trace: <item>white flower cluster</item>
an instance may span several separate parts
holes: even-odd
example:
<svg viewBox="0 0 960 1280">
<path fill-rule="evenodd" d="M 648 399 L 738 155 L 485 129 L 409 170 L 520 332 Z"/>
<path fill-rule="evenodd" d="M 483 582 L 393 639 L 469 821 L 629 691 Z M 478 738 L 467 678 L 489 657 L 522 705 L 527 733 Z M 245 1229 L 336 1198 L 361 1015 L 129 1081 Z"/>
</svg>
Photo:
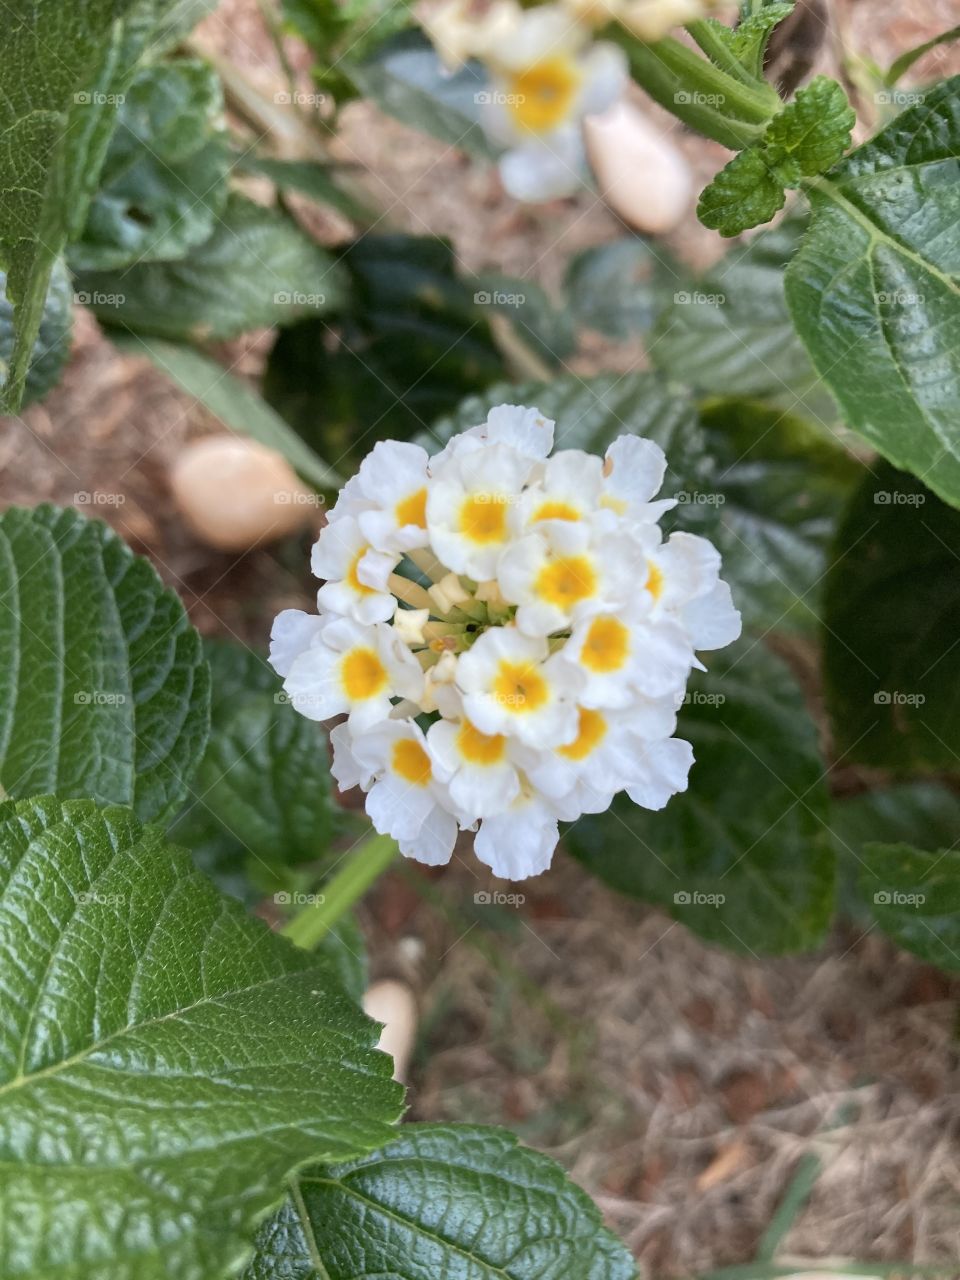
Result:
<svg viewBox="0 0 960 1280">
<path fill-rule="evenodd" d="M 657 40 L 674 26 L 705 15 L 710 0 L 565 0 L 528 7 L 515 0 L 441 0 L 420 6 L 421 22 L 443 61 L 452 69 L 471 57 L 484 63 L 491 86 L 484 96 L 482 123 L 493 144 L 505 149 L 499 166 L 506 192 L 523 201 L 545 200 L 575 193 L 587 172 L 581 124 L 585 116 L 604 112 L 620 98 L 629 81 L 626 55 L 614 42 L 593 40 L 593 30 L 616 20 L 645 40 Z"/>
<path fill-rule="evenodd" d="M 687 533 L 662 534 L 658 520 L 675 502 L 655 499 L 667 465 L 658 445 L 627 434 L 614 441 L 603 459 L 574 448 L 551 454 L 555 425 L 534 409 L 503 404 L 432 457 L 414 443 L 379 442 L 344 488 L 313 550 L 312 569 L 324 582 L 318 593 L 319 616 L 288 609 L 275 619 L 270 658 L 294 707 L 315 721 L 347 716 L 332 732 L 333 771 L 342 789 L 359 786 L 367 792 L 366 809 L 377 830 L 396 838 L 402 853 L 433 865 L 448 862 L 459 830 L 476 831 L 475 854 L 502 878 L 521 879 L 547 869 L 558 839 L 558 822 L 605 810 L 620 790 L 641 806 L 657 810 L 686 785 L 693 758 L 691 745 L 672 736 L 696 651 L 724 646 L 740 635 L 740 621 L 711 542 Z"/>
</svg>

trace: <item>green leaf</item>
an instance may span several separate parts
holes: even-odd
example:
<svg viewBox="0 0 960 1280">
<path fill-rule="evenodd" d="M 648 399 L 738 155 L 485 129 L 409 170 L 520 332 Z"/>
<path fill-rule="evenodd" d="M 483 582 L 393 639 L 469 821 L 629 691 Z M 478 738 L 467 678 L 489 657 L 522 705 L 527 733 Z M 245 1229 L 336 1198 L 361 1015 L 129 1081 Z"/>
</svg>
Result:
<svg viewBox="0 0 960 1280">
<path fill-rule="evenodd" d="M 710 657 L 710 673 L 692 679 L 676 733 L 693 744 L 695 759 L 687 792 L 674 797 L 661 813 L 649 813 L 621 797 L 606 814 L 582 817 L 568 829 L 564 840 L 574 856 L 618 891 L 655 903 L 705 939 L 742 952 L 783 952 L 814 947 L 822 940 L 831 918 L 834 899 L 834 857 L 826 835 L 826 791 L 815 726 L 807 714 L 801 692 L 786 666 L 756 642 L 739 644 Z"/>
<path fill-rule="evenodd" d="M 687 502 L 702 502 L 718 519 L 700 531 L 715 541 L 723 556 L 724 577 L 730 582 L 746 625 L 765 628 L 806 626 L 819 617 L 828 552 L 850 491 L 862 474 L 862 466 L 817 434 L 806 422 L 762 403 L 726 399 L 707 403 L 700 415 L 716 474 L 707 493 L 687 495 Z"/>
<path fill-rule="evenodd" d="M 0 806 L 0 983 L 6 1012 L 0 1027 L 0 1215 L 10 1229 L 0 1238 L 0 1271 L 7 1280 L 167 1280 L 211 1280 L 233 1274 L 245 1263 L 256 1222 L 280 1201 L 285 1177 L 308 1160 L 349 1160 L 388 1139 L 402 1100 L 387 1057 L 374 1051 L 376 1030 L 341 989 L 327 961 L 295 948 L 220 894 L 156 828 L 141 826 L 128 810 L 47 797 Z"/>
<path fill-rule="evenodd" d="M 928 847 L 947 847 L 954 843 L 960 830 L 960 797 L 940 783 L 913 782 L 868 791 L 833 802 L 830 823 L 840 848 L 856 859 L 868 842 L 906 843 Z"/>
<path fill-rule="evenodd" d="M 420 32 L 404 32 L 387 41 L 367 61 L 350 63 L 349 75 L 360 92 L 402 123 L 436 138 L 450 146 L 459 147 L 487 161 L 496 159 L 497 151 L 488 140 L 480 122 L 483 104 L 490 98 L 486 72 L 479 63 L 469 62 L 452 74 L 445 69 L 430 42 Z"/>
<path fill-rule="evenodd" d="M 112 270 L 140 262 L 179 259 L 210 237 L 226 204 L 229 155 L 222 126 L 223 100 L 219 77 L 205 62 L 177 60 L 146 67 L 137 74 L 121 105 L 116 129 L 104 163 L 100 187 L 91 204 L 83 236 L 70 248 L 70 265 L 77 271 Z"/>
<path fill-rule="evenodd" d="M 351 63 L 363 59 L 384 40 L 413 23 L 413 16 L 407 0 L 320 0 L 281 0 L 285 23 L 309 45 L 317 60 L 312 69 L 313 78 L 335 98 L 339 106 L 358 95 L 350 76 Z"/>
<path fill-rule="evenodd" d="M 957 550 L 960 545 L 960 512 L 942 503 L 915 478 L 880 462 L 858 488 L 840 530 L 826 587 L 824 677 L 837 748 L 846 761 L 895 768 L 955 768 L 960 746 L 960 605 Z"/>
<path fill-rule="evenodd" d="M 226 339 L 256 327 L 291 324 L 303 315 L 325 313 L 341 304 L 344 290 L 343 276 L 337 264 L 285 215 L 233 194 L 213 235 L 185 258 L 170 262 L 144 262 L 118 272 L 83 272 L 78 277 L 78 286 L 92 297 L 92 309 L 104 324 L 178 340 L 202 341 Z"/>
<path fill-rule="evenodd" d="M 474 286 L 457 278 L 452 248 L 440 238 L 399 235 L 362 237 L 345 251 L 342 261 L 351 277 L 351 311 L 344 318 L 334 347 L 328 323 L 307 321 L 281 333 L 270 355 L 264 379 L 264 395 L 310 446 L 337 468 L 354 469 L 379 438 L 408 439 L 462 399 L 503 376 L 503 361 L 493 342 L 488 325 L 474 299 Z"/>
<path fill-rule="evenodd" d="M 705 227 L 719 231 L 725 237 L 735 236 L 750 228 L 770 221 L 785 204 L 785 187 L 761 147 L 751 147 L 742 151 L 729 162 L 702 192 L 696 214 Z"/>
<path fill-rule="evenodd" d="M 116 346 L 124 352 L 149 358 L 181 388 L 201 403 L 227 427 L 256 440 L 281 454 L 303 478 L 322 490 L 335 491 L 341 487 L 343 479 L 322 461 L 247 382 L 232 374 L 220 364 L 190 347 L 151 337 L 145 340 L 136 335 L 115 331 L 110 335 Z"/>
<path fill-rule="evenodd" d="M 709 395 L 760 397 L 826 426 L 836 420 L 836 409 L 795 330 L 784 294 L 784 269 L 799 244 L 806 224 L 804 218 L 789 216 L 779 224 L 756 235 L 745 250 L 739 245 L 696 282 L 683 282 L 654 332 L 650 345 L 651 356 L 657 366 L 678 382 L 700 388 Z"/>
<path fill-rule="evenodd" d="M 20 405 L 31 355 L 40 328 L 50 273 L 66 239 L 75 204 L 70 197 L 80 185 L 83 172 L 98 168 L 102 158 L 101 131 L 111 128 L 116 103 L 97 100 L 104 63 L 110 61 L 123 29 L 119 21 L 131 0 L 91 0 L 80 9 L 51 0 L 11 0 L 4 13 L 5 37 L 0 73 L 0 267 L 6 272 L 6 297 L 14 305 L 17 335 L 3 390 L 5 408 L 14 410 Z"/>
<path fill-rule="evenodd" d="M 73 293 L 71 280 L 61 260 L 53 268 L 36 339 L 26 374 L 22 403 L 26 405 L 43 397 L 59 380 L 68 357 L 72 327 Z M 4 295 L 6 278 L 0 271 L 0 376 L 5 378 L 9 369 L 15 345 L 14 309 Z"/>
<path fill-rule="evenodd" d="M 336 182 L 337 170 L 333 165 L 309 160 L 288 160 L 256 156 L 245 145 L 244 150 L 233 157 L 236 170 L 268 178 L 281 191 L 291 190 L 307 196 L 319 203 L 328 205 L 352 220 L 368 223 L 376 222 L 381 216 L 340 186 Z"/>
<path fill-rule="evenodd" d="M 341 984 L 356 1004 L 360 1004 L 368 985 L 368 966 L 365 939 L 354 914 L 347 912 L 324 935 L 313 950 L 327 959 L 336 973 Z"/>
<path fill-rule="evenodd" d="M 764 54 L 770 37 L 775 27 L 793 12 L 795 5 L 794 0 L 783 3 L 767 3 L 758 11 L 742 15 L 735 29 L 724 28 L 729 34 L 729 45 L 731 50 L 749 72 L 758 77 L 762 75 Z"/>
<path fill-rule="evenodd" d="M 960 852 L 949 846 L 937 852 L 927 852 L 903 844 L 875 843 L 864 846 L 863 855 L 866 864 L 860 875 L 860 889 L 881 928 L 905 948 L 928 962 L 947 969 L 960 970 Z"/>
<path fill-rule="evenodd" d="M 73 510 L 42 506 L 30 511 L 12 508 L 0 515 L 0 668 L 5 674 L 0 684 L 0 786 L 14 798 L 46 792 L 131 805 L 144 820 L 165 818 L 180 805 L 206 742 L 209 712 L 209 675 L 199 639 L 177 597 L 165 588 L 149 562 L 134 555 L 107 525 L 85 519 Z M 94 503 L 113 494 L 77 495 Z"/>
<path fill-rule="evenodd" d="M 563 288 L 576 324 L 616 339 L 628 338 L 648 330 L 684 280 L 685 273 L 659 246 L 655 251 L 644 241 L 636 237 L 626 238 L 587 249 L 572 259 L 567 269 Z"/>
<path fill-rule="evenodd" d="M 554 303 L 545 290 L 534 281 L 493 272 L 482 272 L 474 280 L 474 301 L 483 308 L 490 308 L 509 323 L 521 344 L 550 364 L 561 364 L 576 348 L 574 325 L 569 310 Z"/>
<path fill-rule="evenodd" d="M 246 1274 L 248 1280 L 417 1280 L 427 1276 L 456 1280 L 636 1280 L 636 1269 L 627 1251 L 602 1225 L 596 1208 L 555 1163 L 535 1152 L 519 1147 L 515 1137 L 504 1130 L 471 1126 L 421 1124 L 405 1126 L 399 1136 L 381 1150 L 352 1163 L 306 1171 L 296 1176 L 290 1200 L 259 1232 L 256 1259 Z"/>
<path fill-rule="evenodd" d="M 261 657 L 238 644 L 208 641 L 204 648 L 212 670 L 211 733 L 185 809 L 172 831 L 174 838 L 192 848 L 216 843 L 223 860 L 231 856 L 236 865 L 252 859 L 262 872 L 305 861 L 320 862 L 331 857 L 330 845 L 340 825 L 333 797 L 327 737 L 319 725 L 296 713 L 282 692 L 282 682 Z"/>
<path fill-rule="evenodd" d="M 836 163 L 849 145 L 851 131 L 856 118 L 841 86 L 829 77 L 817 76 L 806 86 L 769 123 L 762 138 L 730 161 L 702 194 L 697 213 L 703 224 L 729 237 L 770 220 L 784 204 L 785 188 L 796 186 L 804 176 L 817 176 Z"/>
<path fill-rule="evenodd" d="M 901 113 L 873 140 L 855 150 L 827 176 L 809 185 L 814 220 L 786 275 L 787 296 L 796 325 L 820 373 L 840 402 L 846 421 L 896 466 L 915 472 L 946 501 L 960 505 L 960 433 L 956 409 L 960 393 L 960 302 L 958 298 L 958 265 L 960 261 L 960 187 L 955 180 L 960 149 L 960 76 L 926 91 L 923 102 Z"/>
</svg>

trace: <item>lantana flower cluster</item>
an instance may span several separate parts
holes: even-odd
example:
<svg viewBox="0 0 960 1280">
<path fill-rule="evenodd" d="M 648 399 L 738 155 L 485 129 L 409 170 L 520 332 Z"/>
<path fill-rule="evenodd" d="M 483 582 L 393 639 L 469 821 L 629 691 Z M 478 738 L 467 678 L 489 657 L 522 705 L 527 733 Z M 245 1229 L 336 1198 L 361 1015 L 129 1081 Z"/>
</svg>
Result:
<svg viewBox="0 0 960 1280">
<path fill-rule="evenodd" d="M 555 424 L 534 408 L 502 405 L 432 456 L 415 443 L 379 442 L 345 486 L 312 552 L 312 569 L 320 580 L 317 615 L 289 609 L 275 618 L 270 658 L 294 707 L 316 721 L 345 717 L 332 731 L 333 772 L 342 790 L 360 786 L 375 829 L 394 838 L 404 854 L 434 866 L 449 861 L 459 831 L 473 831 L 476 856 L 502 878 L 521 879 L 546 870 L 558 842 L 558 823 L 605 810 L 621 790 L 642 808 L 658 809 L 685 787 L 693 756 L 690 744 L 674 736 L 677 711 L 698 651 L 722 647 L 738 637 L 741 625 L 714 546 L 705 538 L 678 531 L 665 538 L 658 522 L 675 501 L 655 498 L 665 474 L 666 457 L 651 440 L 624 434 L 600 458 L 575 448 L 552 453 Z"/>
<path fill-rule="evenodd" d="M 530 7 L 513 0 L 430 0 L 420 8 L 421 22 L 444 63 L 452 70 L 470 58 L 479 60 L 488 71 L 490 88 L 484 95 L 482 124 L 493 144 L 504 149 L 499 166 L 505 189 L 518 200 L 545 200 L 575 193 L 587 172 L 581 125 L 586 116 L 604 112 L 622 96 L 629 82 L 627 58 L 617 43 L 594 39 L 595 30 L 618 21 L 643 40 L 657 40 L 671 28 L 705 15 L 711 0 L 560 0 Z"/>
</svg>

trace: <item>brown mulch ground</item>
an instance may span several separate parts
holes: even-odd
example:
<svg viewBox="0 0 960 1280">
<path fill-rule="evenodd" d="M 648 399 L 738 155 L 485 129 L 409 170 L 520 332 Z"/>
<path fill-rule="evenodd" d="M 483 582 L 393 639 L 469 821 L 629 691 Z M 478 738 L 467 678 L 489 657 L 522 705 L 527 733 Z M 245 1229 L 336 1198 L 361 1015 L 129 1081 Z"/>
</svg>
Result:
<svg viewBox="0 0 960 1280">
<path fill-rule="evenodd" d="M 439 878 L 393 872 L 375 891 L 362 912 L 376 972 L 407 977 L 418 992 L 423 1018 L 410 1098 L 414 1118 L 502 1122 L 559 1158 L 594 1196 L 651 1274 L 673 1277 L 748 1259 L 805 1152 L 819 1155 L 823 1171 L 784 1246 L 789 1255 L 951 1263 L 960 1256 L 960 1099 L 955 1023 L 958 983 L 903 955 L 878 936 L 840 930 L 818 955 L 776 960 L 738 957 L 706 947 L 663 915 L 622 901 L 566 862 L 522 889 L 521 907 L 477 907 L 473 895 L 491 884 L 468 853 Z M 179 590 L 201 630 L 262 645 L 276 610 L 306 600 L 304 543 L 227 557 L 199 545 L 183 527 L 169 500 L 166 471 L 185 439 L 214 427 L 205 413 L 144 362 L 119 356 L 85 313 L 80 313 L 72 362 L 60 388 L 0 429 L 0 503 L 80 503 L 110 521 Z M 620 233 L 616 220 L 589 194 L 538 210 L 521 210 L 504 198 L 493 175 L 358 104 L 345 112 L 339 154 L 359 165 L 399 228 L 450 235 L 466 268 L 494 267 L 556 285 L 569 253 Z M 903 5 L 886 0 L 833 5 L 833 33 L 823 42 L 817 69 L 836 67 L 839 37 L 883 61 L 957 20 L 952 0 Z M 200 34 L 266 87 L 277 73 L 252 0 L 227 0 Z M 718 245 L 691 217 L 668 244 L 690 262 L 707 262 Z M 704 180 L 722 160 L 720 149 L 685 135 L 679 141 Z M 264 344 L 255 337 L 222 353 L 242 372 L 256 373 Z M 917 67 L 918 78 L 954 69 L 957 54 L 938 50 Z M 585 351 L 585 364 L 636 362 L 641 352 Z"/>
</svg>

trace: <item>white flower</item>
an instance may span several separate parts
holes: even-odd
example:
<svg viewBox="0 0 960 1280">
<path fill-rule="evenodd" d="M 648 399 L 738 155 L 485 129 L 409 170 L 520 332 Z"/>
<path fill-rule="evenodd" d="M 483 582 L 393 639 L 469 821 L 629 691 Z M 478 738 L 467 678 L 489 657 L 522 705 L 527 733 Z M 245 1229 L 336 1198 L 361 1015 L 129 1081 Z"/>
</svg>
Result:
<svg viewBox="0 0 960 1280">
<path fill-rule="evenodd" d="M 322 609 L 366 623 L 384 622 L 392 618 L 398 603 L 388 588 L 388 580 L 399 559 L 399 554 L 384 554 L 373 549 L 361 531 L 358 520 L 352 516 L 344 516 L 322 530 L 312 552 L 311 567 L 315 576 L 326 580 L 318 593 L 318 603 Z"/>
<path fill-rule="evenodd" d="M 520 493 L 534 465 L 530 458 L 508 445 L 493 444 L 455 455 L 435 471 L 428 498 L 426 516 L 431 545 L 438 558 L 456 573 L 478 580 L 494 577 L 500 553 L 510 541 L 518 520 L 517 507 Z"/>
<path fill-rule="evenodd" d="M 423 672 L 413 655 L 398 642 L 392 629 L 381 623 L 365 626 L 344 618 L 330 618 L 308 646 L 295 658 L 286 670 L 284 688 L 295 708 L 310 719 L 321 721 L 346 712 L 353 728 L 367 728 L 390 716 L 392 697 L 397 696 L 417 700 L 423 688 Z"/>
<path fill-rule="evenodd" d="M 581 129 L 583 116 L 604 111 L 620 97 L 628 81 L 626 55 L 611 43 L 591 43 L 586 28 L 557 5 L 547 4 L 524 10 L 508 40 L 501 41 L 485 57 L 491 71 L 491 91 L 482 123 L 493 142 L 508 148 L 500 163 L 501 178 L 508 193 L 521 200 L 544 200 L 571 194 L 581 186 L 586 169 Z"/>
<path fill-rule="evenodd" d="M 605 810 L 619 792 L 652 810 L 686 787 L 693 756 L 690 744 L 672 736 L 696 651 L 724 645 L 739 634 L 740 623 L 714 547 L 704 538 L 678 532 L 664 540 L 657 520 L 673 502 L 656 498 L 667 462 L 656 444 L 629 436 L 613 441 L 603 460 L 575 449 L 550 455 L 555 425 L 535 409 L 504 405 L 452 440 L 432 459 L 414 445 L 378 444 L 346 487 L 313 551 L 313 571 L 326 579 L 318 592 L 319 616 L 285 609 L 274 622 L 270 658 L 294 707 L 316 721 L 346 715 L 331 732 L 333 774 L 342 789 L 360 786 L 374 827 L 396 839 L 403 854 L 437 865 L 449 860 L 459 831 L 475 831 L 474 852 L 499 875 L 519 879 L 545 871 L 558 841 L 558 822 Z"/>
<path fill-rule="evenodd" d="M 661 39 L 671 30 L 708 15 L 714 5 L 708 0 L 561 0 L 574 19 L 599 27 L 615 20 L 623 24 L 642 40 L 650 42 Z"/>
<path fill-rule="evenodd" d="M 579 672 L 559 655 L 550 656 L 546 639 L 525 636 L 512 626 L 489 629 L 459 660 L 457 680 L 467 718 L 483 733 L 515 735 L 523 744 L 541 748 L 557 746 L 572 741 L 577 731 L 576 699 L 581 683 Z"/>
<path fill-rule="evenodd" d="M 440 0 L 436 3 L 423 3 L 418 8 L 418 19 L 448 69 L 455 70 L 469 58 L 483 58 L 502 43 L 509 41 L 519 19 L 521 11 L 515 0 Z"/>
</svg>

